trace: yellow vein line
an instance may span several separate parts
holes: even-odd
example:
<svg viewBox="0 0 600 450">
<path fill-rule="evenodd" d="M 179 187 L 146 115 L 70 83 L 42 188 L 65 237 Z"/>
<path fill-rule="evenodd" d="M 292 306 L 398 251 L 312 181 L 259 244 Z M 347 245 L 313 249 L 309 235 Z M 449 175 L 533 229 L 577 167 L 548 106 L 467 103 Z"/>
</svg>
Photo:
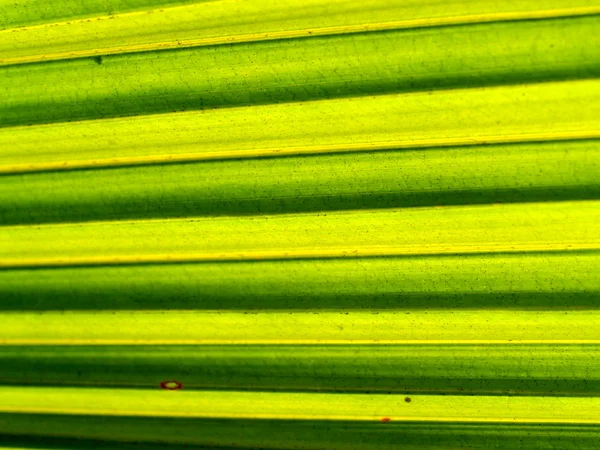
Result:
<svg viewBox="0 0 600 450">
<path fill-rule="evenodd" d="M 396 247 L 380 246 L 348 248 L 330 248 L 285 250 L 212 253 L 166 254 L 71 257 L 0 259 L 0 268 L 5 269 L 43 267 L 59 267 L 113 265 L 208 262 L 235 261 L 257 261 L 326 258 L 346 258 L 392 256 L 410 256 L 460 254 L 538 252 L 596 250 L 600 250 L 600 242 L 561 242 L 557 243 L 497 244 L 473 245 L 441 245 Z"/>
<path fill-rule="evenodd" d="M 382 415 L 330 415 L 255 413 L 231 413 L 191 411 L 140 410 L 65 408 L 48 408 L 38 407 L 34 408 L 20 407 L 0 407 L 0 412 L 5 413 L 40 414 L 85 415 L 156 417 L 180 417 L 236 419 L 287 420 L 310 421 L 318 420 L 337 421 L 358 421 L 365 422 L 381 420 Z M 547 418 L 515 417 L 450 417 L 428 416 L 409 416 L 389 415 L 390 421 L 405 422 L 449 422 L 472 423 L 542 423 L 565 424 L 600 424 L 600 418 L 591 419 L 587 418 L 561 418 L 557 417 Z"/>
<path fill-rule="evenodd" d="M 412 345 L 416 346 L 435 345 L 531 345 L 600 345 L 600 339 L 582 339 L 576 340 L 570 339 L 528 339 L 465 340 L 449 339 L 325 339 L 240 339 L 236 340 L 232 339 L 227 340 L 211 339 L 115 339 L 92 338 L 82 339 L 71 338 L 57 339 L 37 339 L 33 338 L 23 339 L 0 339 L 0 346 L 55 346 L 59 345 L 68 346 L 93 346 L 97 345 L 116 346 L 130 345 L 143 346 L 167 346 L 196 345 L 200 346 L 209 345 L 271 345 L 275 346 L 316 345 Z"/>
<path fill-rule="evenodd" d="M 131 157 L 93 159 L 35 163 L 0 165 L 0 174 L 14 174 L 66 170 L 87 169 L 188 162 L 196 162 L 216 160 L 311 155 L 340 153 L 347 152 L 360 152 L 462 146 L 470 146 L 500 144 L 545 142 L 577 140 L 600 139 L 600 129 L 599 130 L 581 131 L 484 136 L 404 140 L 370 143 L 356 143 L 298 147 L 260 149 L 250 150 L 236 150 L 175 154 L 151 155 Z"/>
<path fill-rule="evenodd" d="M 583 16 L 600 14 L 600 6 L 569 8 L 547 10 L 506 12 L 404 20 L 379 23 L 361 24 L 294 30 L 244 34 L 240 35 L 211 37 L 142 44 L 125 45 L 103 48 L 4 58 L 0 59 L 0 65 L 5 65 L 29 63 L 63 59 L 81 58 L 99 55 L 139 52 L 239 43 L 245 43 L 306 37 L 337 35 L 364 32 L 368 32 L 454 25 L 474 24 L 507 21 L 533 20 Z M 27 27 L 14 30 L 26 31 Z M 120 16 L 111 16 L 117 18 Z M 69 25 L 64 23 L 60 25 Z"/>
</svg>

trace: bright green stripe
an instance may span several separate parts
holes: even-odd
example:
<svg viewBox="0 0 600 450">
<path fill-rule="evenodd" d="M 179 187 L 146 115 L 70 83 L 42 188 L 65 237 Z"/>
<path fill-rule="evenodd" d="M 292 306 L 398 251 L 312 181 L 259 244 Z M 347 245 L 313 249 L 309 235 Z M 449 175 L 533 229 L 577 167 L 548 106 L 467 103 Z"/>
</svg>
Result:
<svg viewBox="0 0 600 450">
<path fill-rule="evenodd" d="M 421 23 L 432 25 L 465 21 L 465 17 L 471 17 L 470 21 L 485 20 L 489 16 L 524 18 L 541 11 L 573 11 L 597 8 L 597 2 L 590 0 L 548 0 L 542 5 L 536 0 L 497 3 L 489 0 L 454 1 L 446 8 L 440 8 L 437 1 L 397 0 L 368 0 L 358 3 L 352 0 L 281 0 L 277 2 L 262 0 L 197 2 L 191 5 L 155 10 L 150 15 L 143 11 L 91 20 L 69 20 L 94 13 L 109 14 L 144 7 L 148 9 L 176 3 L 191 3 L 179 0 L 155 0 L 142 2 L 135 0 L 112 2 L 108 10 L 106 3 L 95 0 L 86 2 L 84 6 L 70 0 L 50 5 L 28 0 L 19 0 L 2 7 L 4 27 L 62 18 L 65 22 L 30 28 L 25 31 L 0 33 L 0 59 L 124 47 L 139 44 L 153 45 L 210 38 L 221 38 L 299 30 L 317 30 L 325 28 L 375 24 L 395 21 L 406 22 L 408 26 L 417 26 Z"/>
<path fill-rule="evenodd" d="M 599 345 L 478 345 L 441 345 L 379 346 L 375 345 L 295 346 L 138 346 L 42 347 L 30 346 L 0 347 L 0 382 L 7 384 L 128 386 L 158 388 L 163 380 L 179 380 L 186 389 L 243 389 L 284 391 L 288 390 L 391 391 L 413 394 L 422 393 L 500 395 L 551 395 L 600 396 L 600 369 L 596 363 L 600 353 Z"/>
<path fill-rule="evenodd" d="M 80 18 L 98 15 L 112 14 L 141 9 L 148 9 L 168 5 L 198 2 L 203 0 L 112 0 L 108 2 L 104 0 L 87 0 L 83 2 L 79 0 L 65 0 L 49 2 L 42 2 L 34 0 L 1 0 L 0 5 L 0 30 L 54 21 L 63 20 L 71 22 Z M 28 46 L 42 46 L 49 43 L 43 39 L 51 39 L 47 28 L 45 33 L 27 31 Z M 0 37 L 0 41 L 6 46 L 11 41 L 17 45 L 14 49 L 24 51 L 18 47 L 24 44 L 23 37 L 19 38 L 8 35 Z M 61 27 L 64 35 L 66 31 L 77 27 L 72 23 L 73 27 L 66 27 L 66 23 Z M 71 35 L 71 37 L 80 40 L 86 36 L 81 32 L 78 36 Z"/>
<path fill-rule="evenodd" d="M 166 112 L 227 106 L 281 102 L 439 88 L 600 76 L 600 37 L 596 31 L 600 25 L 600 16 L 530 22 L 522 22 L 346 35 L 217 47 L 207 47 L 177 51 L 108 56 L 99 61 L 88 59 L 0 68 L 0 94 L 3 100 L 0 110 L 0 122 L 3 126 Z"/>
<path fill-rule="evenodd" d="M 0 412 L 15 412 L 120 416 L 247 418 L 264 418 L 302 420 L 339 420 L 378 421 L 383 417 L 401 421 L 462 422 L 496 422 L 523 423 L 529 422 L 576 423 L 600 423 L 600 398 L 510 397 L 482 396 L 413 396 L 410 403 L 405 402 L 404 396 L 351 394 L 283 393 L 224 392 L 204 391 L 155 392 L 151 395 L 146 391 L 123 389 L 17 387 L 0 387 Z"/>
<path fill-rule="evenodd" d="M 595 198 L 600 192 L 600 140 L 448 148 L 436 150 L 396 151 L 229 161 L 210 161 L 194 164 L 159 165 L 106 170 L 54 172 L 0 177 L 0 217 L 3 224 L 135 218 L 180 217 L 185 216 L 272 213 L 454 204 L 574 199 Z"/>
<path fill-rule="evenodd" d="M 562 250 L 571 245 L 575 248 L 597 248 L 600 228 L 600 201 L 517 204 L 345 212 L 322 214 L 317 213 L 246 217 L 235 217 L 88 223 L 80 224 L 0 227 L 0 262 L 5 266 L 20 264 L 44 265 L 47 260 L 61 264 L 112 263 L 118 263 L 119 258 L 132 262 L 138 257 L 148 261 L 186 260 L 253 259 L 303 256 L 324 257 L 347 255 L 426 254 L 470 251 L 551 250 Z"/>
<path fill-rule="evenodd" d="M 83 268 L 0 270 L 0 310 L 9 311 L 30 310 L 146 310 L 165 309 L 296 310 L 379 309 L 478 308 L 545 309 L 596 308 L 600 297 L 600 253 L 562 253 L 528 254 L 517 253 L 512 255 L 481 255 L 403 258 L 361 258 L 317 260 L 151 265 Z"/>
<path fill-rule="evenodd" d="M 446 140 L 459 139 L 480 141 L 488 137 L 500 138 L 504 135 L 522 135 L 526 142 L 528 134 L 545 135 L 551 140 L 556 133 L 587 134 L 600 131 L 600 80 L 570 82 L 417 93 L 310 102 L 268 105 L 175 114 L 0 129 L 0 168 L 49 162 L 166 155 L 229 153 L 230 157 L 239 152 L 268 149 L 309 148 L 336 145 L 343 149 L 343 145 L 377 144 L 394 146 L 397 141 L 405 143 L 436 140 L 440 146 Z"/>
<path fill-rule="evenodd" d="M 438 343 L 506 343 L 511 340 L 520 343 L 600 343 L 600 314 L 596 311 L 484 311 L 480 310 L 430 311 L 407 310 L 396 312 L 334 312 L 320 311 L 298 312 L 258 312 L 254 313 L 221 311 L 207 312 L 142 311 L 120 312 L 107 310 L 99 312 L 0 313 L 3 326 L 1 343 L 10 345 L 29 344 L 51 345 L 134 344 L 170 345 L 179 343 L 216 344 L 271 343 L 276 344 L 313 343 L 384 342 L 433 344 Z"/>
</svg>

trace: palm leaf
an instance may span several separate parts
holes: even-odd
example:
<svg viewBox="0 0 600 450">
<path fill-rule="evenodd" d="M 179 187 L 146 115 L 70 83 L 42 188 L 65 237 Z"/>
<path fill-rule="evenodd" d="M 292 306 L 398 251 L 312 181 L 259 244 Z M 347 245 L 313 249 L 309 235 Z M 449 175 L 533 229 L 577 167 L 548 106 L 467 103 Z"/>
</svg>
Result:
<svg viewBox="0 0 600 450">
<path fill-rule="evenodd" d="M 600 313 L 600 80 L 600 4 L 594 1 L 450 2 L 399 0 L 214 1 L 140 0 L 38 2 L 0 1 L 0 354 L 0 448 L 317 448 L 596 448 L 600 433 Z"/>
</svg>

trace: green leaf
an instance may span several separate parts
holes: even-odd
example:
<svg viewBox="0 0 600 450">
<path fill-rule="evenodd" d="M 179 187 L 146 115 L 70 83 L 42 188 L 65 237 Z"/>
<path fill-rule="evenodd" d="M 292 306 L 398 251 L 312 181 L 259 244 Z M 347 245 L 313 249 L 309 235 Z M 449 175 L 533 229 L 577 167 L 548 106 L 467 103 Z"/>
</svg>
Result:
<svg viewBox="0 0 600 450">
<path fill-rule="evenodd" d="M 177 450 L 205 448 L 338 449 L 508 449 L 597 448 L 600 437 L 600 119 L 600 6 L 596 0 L 534 2 L 378 0 L 220 0 L 0 1 L 0 448 Z"/>
</svg>

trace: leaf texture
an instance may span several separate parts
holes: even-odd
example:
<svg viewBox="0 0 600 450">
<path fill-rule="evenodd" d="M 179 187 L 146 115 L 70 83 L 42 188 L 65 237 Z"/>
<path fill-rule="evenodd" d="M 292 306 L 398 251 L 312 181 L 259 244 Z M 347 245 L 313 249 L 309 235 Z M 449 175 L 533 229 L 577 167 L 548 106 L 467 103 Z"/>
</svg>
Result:
<svg viewBox="0 0 600 450">
<path fill-rule="evenodd" d="M 278 449 L 505 449 L 596 448 L 600 433 L 600 95 L 600 3 L 591 0 L 495 1 L 267 0 L 141 0 L 36 2 L 0 1 L 0 448 L 125 449 L 267 448 Z"/>
</svg>

